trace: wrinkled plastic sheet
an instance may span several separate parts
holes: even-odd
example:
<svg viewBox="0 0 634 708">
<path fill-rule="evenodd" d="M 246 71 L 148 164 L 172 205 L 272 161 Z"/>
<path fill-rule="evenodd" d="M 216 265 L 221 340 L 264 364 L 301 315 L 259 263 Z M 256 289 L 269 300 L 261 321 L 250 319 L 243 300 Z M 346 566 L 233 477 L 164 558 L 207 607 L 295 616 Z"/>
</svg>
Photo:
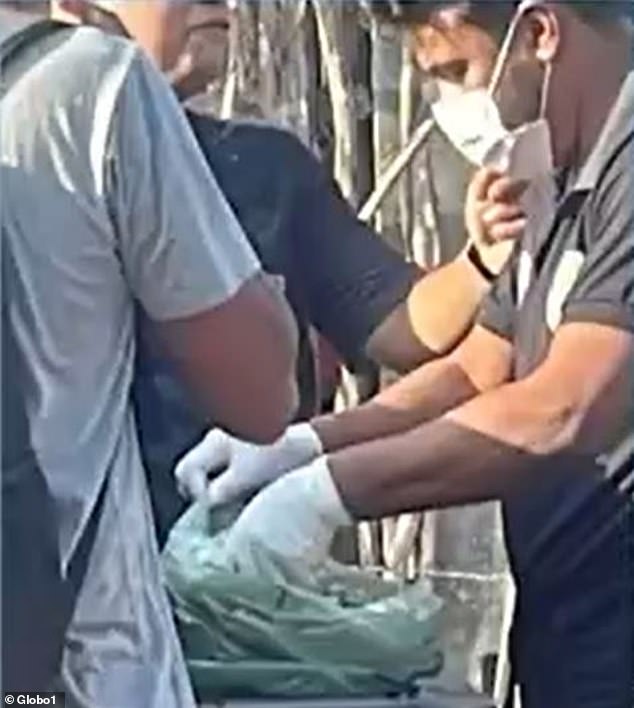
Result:
<svg viewBox="0 0 634 708">
<path fill-rule="evenodd" d="M 306 698 L 414 695 L 421 680 L 437 675 L 442 667 L 442 654 L 437 643 L 442 606 L 424 581 L 411 584 L 385 580 L 372 573 L 329 561 L 309 571 L 288 566 L 280 559 L 259 553 L 257 575 L 245 571 L 234 562 L 228 563 L 224 553 L 224 540 L 241 509 L 234 507 L 211 512 L 196 504 L 175 525 L 164 552 L 164 568 L 192 681 L 200 702 L 237 698 Z"/>
</svg>

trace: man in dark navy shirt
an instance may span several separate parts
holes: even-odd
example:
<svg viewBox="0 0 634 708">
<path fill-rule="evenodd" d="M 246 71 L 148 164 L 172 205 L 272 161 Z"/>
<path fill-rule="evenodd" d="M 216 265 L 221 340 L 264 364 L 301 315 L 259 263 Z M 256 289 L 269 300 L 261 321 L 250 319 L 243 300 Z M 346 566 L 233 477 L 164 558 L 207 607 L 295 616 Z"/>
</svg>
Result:
<svg viewBox="0 0 634 708">
<path fill-rule="evenodd" d="M 353 361 L 368 352 L 377 360 L 402 371 L 411 368 L 428 356 L 411 328 L 405 309 L 408 296 L 421 278 L 421 270 L 402 259 L 356 218 L 323 168 L 298 139 L 286 131 L 254 122 L 222 121 L 188 111 L 188 117 L 211 169 L 267 271 L 285 276 L 286 293 L 297 319 L 300 338 L 298 377 L 300 392 L 300 418 L 316 414 L 318 383 L 308 324 L 323 334 L 343 358 Z M 208 427 L 156 343 L 148 326 L 141 326 L 135 393 L 143 455 L 150 475 L 153 498 L 162 541 L 185 502 L 177 493 L 172 472 L 178 457 L 201 437 Z M 257 352 L 252 363 L 257 367 Z"/>
<path fill-rule="evenodd" d="M 291 471 L 282 464 L 266 470 L 268 486 L 248 505 L 232 531 L 233 543 L 259 545 L 298 563 L 324 554 L 335 529 L 356 519 L 375 518 L 408 511 L 499 499 L 503 500 L 507 543 L 518 594 L 511 645 L 514 680 L 521 690 L 523 708 L 631 708 L 634 704 L 634 281 L 634 84 L 631 4 L 619 2 L 425 2 L 375 2 L 384 13 L 411 26 L 419 62 L 429 74 L 471 90 L 487 85 L 497 63 L 500 79 L 494 97 L 506 127 L 527 127 L 543 113 L 550 140 L 535 142 L 534 151 L 553 148 L 557 196 L 554 215 L 544 206 L 542 227 L 527 231 L 513 259 L 484 305 L 477 325 L 453 353 L 421 368 L 355 411 L 313 419 L 309 425 L 318 439 L 314 459 Z M 249 460 L 250 470 L 233 463 L 246 457 L 238 448 L 227 472 L 214 484 L 244 491 L 267 460 L 269 447 Z M 494 210 L 476 179 L 469 190 L 479 196 L 480 207 L 469 214 L 470 230 L 486 229 L 487 214 Z M 285 512 L 283 534 L 270 533 L 282 508 Z"/>
<path fill-rule="evenodd" d="M 284 276 L 287 296 L 298 321 L 301 343 L 298 373 L 301 402 L 299 417 L 307 417 L 315 412 L 315 371 L 308 339 L 309 324 L 316 328 L 344 359 L 354 361 L 364 356 L 402 373 L 451 349 L 469 329 L 481 301 L 512 251 L 512 239 L 520 234 L 522 223 L 500 221 L 500 229 L 490 241 L 478 240 L 446 266 L 428 274 L 406 261 L 356 218 L 329 175 L 299 139 L 285 131 L 259 123 L 219 120 L 189 111 L 188 117 L 206 160 L 267 271 Z M 161 542 L 185 504 L 178 495 L 171 473 L 178 458 L 200 438 L 209 425 L 200 414 L 167 360 L 148 323 L 141 321 L 134 394 L 143 456 L 148 471 Z M 111 31 L 127 32 L 149 46 L 170 38 L 147 36 L 140 2 L 111 5 L 116 15 L 104 11 L 99 4 L 80 0 L 60 0 L 61 5 L 85 21 Z M 205 28 L 222 29 L 229 20 L 224 2 L 195 3 L 191 16 L 192 36 Z M 182 99 L 202 88 L 207 76 L 188 59 L 186 71 L 172 77 Z M 501 194 L 502 200 L 517 187 L 507 183 Z M 257 367 L 257 351 L 252 362 Z"/>
</svg>

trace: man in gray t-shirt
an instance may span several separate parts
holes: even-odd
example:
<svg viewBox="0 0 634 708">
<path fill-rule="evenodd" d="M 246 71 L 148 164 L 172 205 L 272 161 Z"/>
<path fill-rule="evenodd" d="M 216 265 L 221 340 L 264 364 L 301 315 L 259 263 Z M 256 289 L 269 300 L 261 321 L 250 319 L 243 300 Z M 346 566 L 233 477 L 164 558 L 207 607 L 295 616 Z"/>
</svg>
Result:
<svg viewBox="0 0 634 708">
<path fill-rule="evenodd" d="M 69 706 L 184 708 L 195 705 L 160 575 L 159 562 L 130 399 L 134 354 L 134 301 L 139 300 L 198 389 L 205 408 L 231 430 L 257 441 L 274 439 L 294 407 L 294 331 L 280 296 L 266 285 L 257 260 L 203 160 L 175 99 L 159 73 L 134 45 L 87 28 L 58 31 L 21 54 L 6 77 L 12 88 L 0 103 L 0 146 L 2 157 L 2 234 L 17 269 L 9 321 L 26 366 L 25 395 L 33 447 L 57 507 L 61 563 L 66 571 L 105 483 L 106 491 L 94 545 L 68 637 L 62 668 L 62 684 Z M 257 348 L 264 360 L 257 372 L 245 370 L 246 355 Z M 13 12 L 0 11 L 0 30 L 10 22 Z M 178 20 L 176 4 L 162 19 Z"/>
</svg>

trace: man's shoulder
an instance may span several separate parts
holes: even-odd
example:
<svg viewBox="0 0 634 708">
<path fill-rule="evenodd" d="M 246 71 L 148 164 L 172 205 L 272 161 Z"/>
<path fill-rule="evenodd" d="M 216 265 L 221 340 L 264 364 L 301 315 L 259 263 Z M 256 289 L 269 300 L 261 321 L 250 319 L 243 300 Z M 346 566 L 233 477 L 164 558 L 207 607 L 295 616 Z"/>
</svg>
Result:
<svg viewBox="0 0 634 708">
<path fill-rule="evenodd" d="M 266 160 L 268 169 L 273 170 L 287 168 L 291 165 L 297 166 L 319 165 L 317 158 L 298 136 L 287 129 L 263 120 L 251 119 L 241 119 L 221 120 L 209 115 L 188 110 L 187 114 L 191 125 L 203 149 L 236 150 L 249 154 L 253 160 Z"/>
<path fill-rule="evenodd" d="M 634 74 L 632 70 L 624 80 L 620 92 L 603 124 L 602 130 L 582 168 L 575 185 L 575 190 L 602 192 L 607 182 L 611 183 L 618 177 L 631 177 L 631 159 L 634 142 Z"/>
<path fill-rule="evenodd" d="M 91 92 L 98 93 L 107 87 L 115 91 L 121 87 L 141 52 L 134 44 L 124 39 L 108 35 L 94 28 L 70 26 L 62 31 L 49 33 L 21 53 L 20 60 L 23 65 L 19 71 L 25 71 L 23 85 L 32 98 L 34 91 L 40 100 L 53 99 L 55 103 L 64 102 L 66 97 L 77 99 L 78 94 L 85 98 Z"/>
<path fill-rule="evenodd" d="M 189 109 L 185 110 L 191 123 L 203 132 L 210 132 L 228 137 L 233 134 L 245 138 L 250 138 L 256 140 L 272 140 L 299 146 L 303 149 L 307 149 L 297 135 L 285 128 L 264 119 L 252 118 L 242 118 L 220 119 L 210 114 Z"/>
<path fill-rule="evenodd" d="M 11 64 L 9 80 L 16 79 L 4 100 L 6 107 L 3 117 L 2 145 L 19 161 L 41 171 L 55 182 L 72 180 L 74 189 L 82 193 L 96 185 L 99 191 L 103 184 L 105 160 L 111 138 L 113 122 L 126 85 L 132 75 L 141 71 L 141 51 L 131 43 L 119 38 L 110 37 L 95 29 L 70 27 L 50 34 L 25 48 Z"/>
<path fill-rule="evenodd" d="M 88 27 L 69 28 L 66 39 L 55 50 L 50 59 L 52 70 L 64 67 L 67 75 L 79 80 L 90 77 L 97 78 L 111 76 L 114 72 L 124 76 L 141 56 L 141 51 L 131 42 L 125 39 L 109 35 L 96 29 Z"/>
</svg>

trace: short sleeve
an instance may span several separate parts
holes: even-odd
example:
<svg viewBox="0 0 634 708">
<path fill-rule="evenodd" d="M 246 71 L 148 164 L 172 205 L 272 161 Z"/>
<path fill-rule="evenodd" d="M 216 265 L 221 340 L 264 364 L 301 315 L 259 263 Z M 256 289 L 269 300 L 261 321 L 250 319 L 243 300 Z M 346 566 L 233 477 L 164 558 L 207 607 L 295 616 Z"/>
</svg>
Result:
<svg viewBox="0 0 634 708">
<path fill-rule="evenodd" d="M 634 161 L 634 136 L 632 134 L 610 163 L 589 199 L 587 214 L 581 223 L 588 246 L 585 262 L 564 307 L 562 322 L 594 322 L 634 332 L 634 175 L 632 168 Z"/>
<path fill-rule="evenodd" d="M 241 285 L 258 272 L 260 265 L 202 156 L 181 109 L 167 84 L 146 58 L 139 53 L 135 59 L 121 91 L 111 133 L 109 161 L 110 205 L 117 228 L 122 266 L 131 289 L 151 318 L 159 321 L 191 316 L 219 304 L 234 295 Z"/>
<path fill-rule="evenodd" d="M 512 342 L 514 337 L 516 310 L 514 292 L 514 273 L 517 267 L 517 258 L 514 256 L 495 283 L 488 295 L 483 300 L 478 317 L 477 323 L 501 337 Z"/>
<path fill-rule="evenodd" d="M 413 285 L 421 276 L 421 270 L 415 265 L 407 262 L 375 233 L 357 219 L 352 209 L 340 194 L 334 182 L 312 156 L 307 156 L 301 167 L 303 188 L 297 192 L 294 221 L 294 227 L 298 235 L 295 244 L 298 264 L 305 289 L 306 303 L 309 319 L 343 356 L 353 359 L 363 353 L 369 337 L 400 303 L 405 301 Z"/>
</svg>

